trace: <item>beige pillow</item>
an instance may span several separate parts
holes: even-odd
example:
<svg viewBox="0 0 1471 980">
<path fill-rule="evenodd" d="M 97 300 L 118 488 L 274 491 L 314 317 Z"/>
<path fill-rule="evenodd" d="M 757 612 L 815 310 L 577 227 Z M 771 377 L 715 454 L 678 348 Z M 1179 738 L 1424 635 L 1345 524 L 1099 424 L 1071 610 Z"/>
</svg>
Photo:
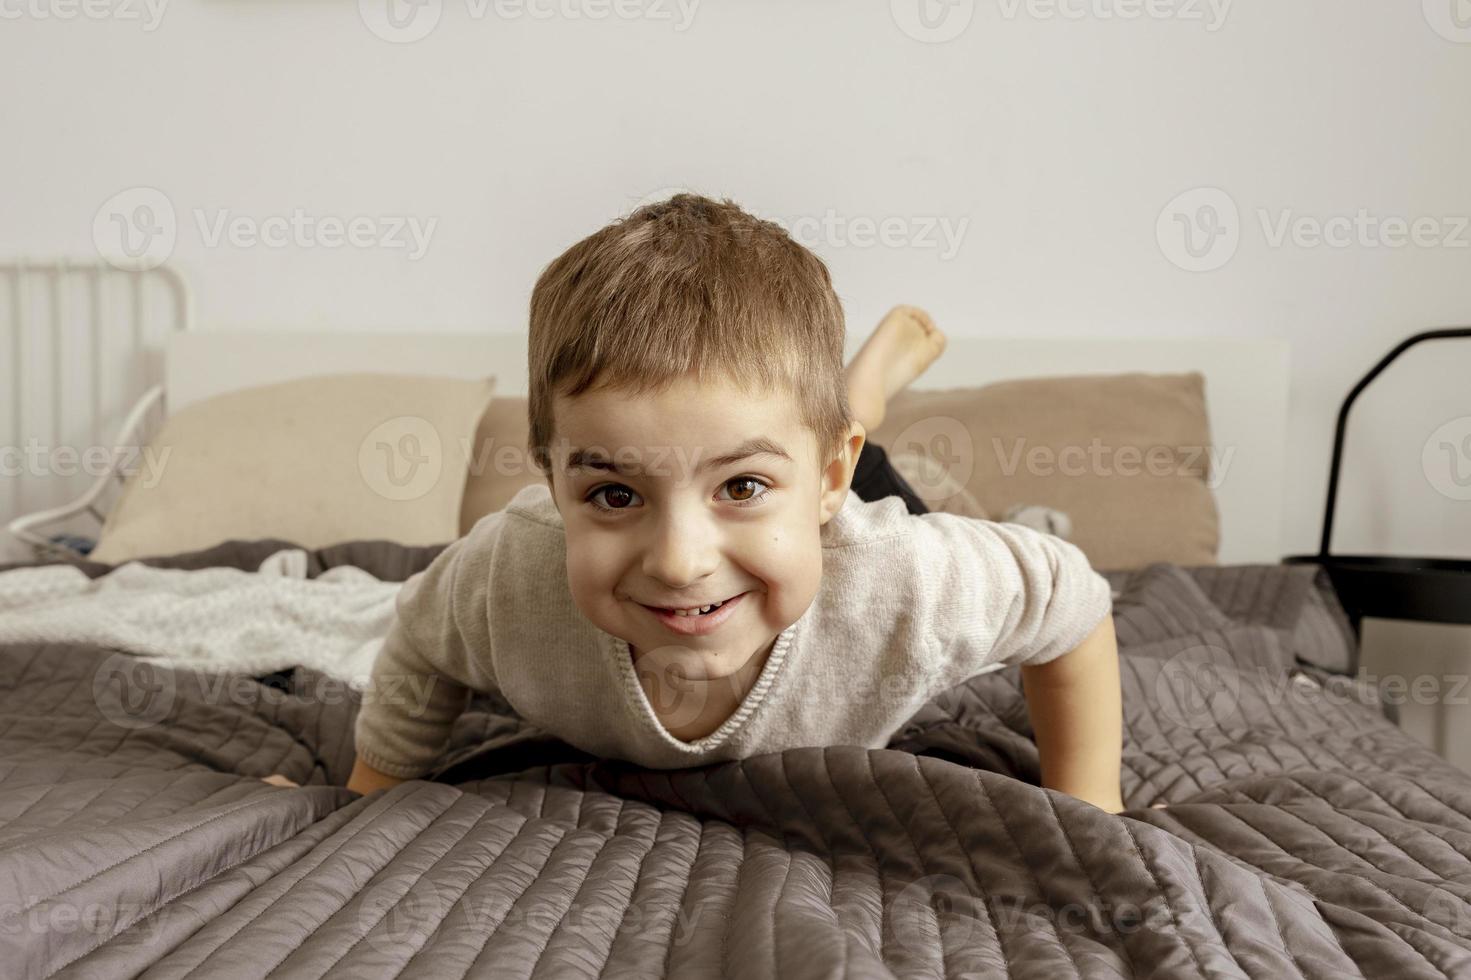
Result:
<svg viewBox="0 0 1471 980">
<path fill-rule="evenodd" d="M 546 482 L 543 473 L 533 465 L 526 447 L 529 436 L 528 403 L 524 397 L 495 397 L 486 409 L 475 434 L 459 523 L 461 534 L 466 534 L 481 517 L 503 509 L 520 490 L 531 484 Z"/>
<path fill-rule="evenodd" d="M 950 477 L 966 488 L 986 514 L 1000 515 L 1016 504 L 1048 506 L 1069 514 L 1073 527 L 1071 538 L 1099 569 L 1127 569 L 1162 560 L 1190 566 L 1215 563 L 1219 539 L 1218 513 L 1208 481 L 1210 436 L 1201 374 L 1164 375 L 1132 374 L 1024 379 L 971 388 L 940 390 L 906 389 L 889 402 L 884 423 L 868 437 L 894 455 L 919 452 L 941 461 Z M 910 479 L 922 498 L 927 488 Z"/>
<path fill-rule="evenodd" d="M 312 549 L 351 540 L 386 540 L 408 545 L 446 544 L 460 536 L 459 517 L 473 431 L 494 394 L 494 376 L 471 380 L 379 373 L 323 375 L 229 393 L 187 406 L 169 417 L 146 453 L 155 466 L 139 465 L 106 522 L 90 559 L 106 563 L 198 550 L 232 539 L 278 538 Z"/>
</svg>

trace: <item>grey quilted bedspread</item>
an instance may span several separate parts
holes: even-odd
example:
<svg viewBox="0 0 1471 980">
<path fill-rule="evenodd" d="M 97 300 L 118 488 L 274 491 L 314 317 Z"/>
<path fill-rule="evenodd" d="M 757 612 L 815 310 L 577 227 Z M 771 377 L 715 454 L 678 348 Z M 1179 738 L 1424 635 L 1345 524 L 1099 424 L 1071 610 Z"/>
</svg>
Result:
<svg viewBox="0 0 1471 980">
<path fill-rule="evenodd" d="M 1037 786 L 1037 762 L 1015 668 L 981 676 L 930 702 L 885 749 L 806 748 L 698 769 L 661 772 L 589 757 L 522 722 L 494 697 L 478 698 L 456 728 L 451 752 L 436 777 L 365 797 L 346 791 L 355 703 L 350 691 L 304 669 L 266 680 L 156 669 L 109 649 L 36 645 L 0 647 L 0 974 L 6 977 L 401 977 L 526 976 L 941 977 L 1471 977 L 1471 780 L 1386 722 L 1371 694 L 1319 666 L 1344 654 L 1343 620 L 1305 566 L 1190 569 L 1160 566 L 1114 578 L 1125 691 L 1125 814 L 1116 816 Z M 436 550 L 361 543 L 312 553 L 312 574 L 345 560 L 397 580 L 426 565 Z M 174 562 L 252 568 L 281 542 L 233 543 Z M 281 789 L 257 779 L 275 771 L 305 784 Z"/>
</svg>

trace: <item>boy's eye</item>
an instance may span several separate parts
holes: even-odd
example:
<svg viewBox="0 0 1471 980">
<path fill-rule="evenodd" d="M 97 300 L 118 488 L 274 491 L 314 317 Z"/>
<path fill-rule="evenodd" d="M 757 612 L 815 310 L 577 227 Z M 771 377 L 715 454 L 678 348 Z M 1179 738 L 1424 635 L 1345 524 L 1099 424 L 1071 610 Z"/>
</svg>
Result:
<svg viewBox="0 0 1471 980">
<path fill-rule="evenodd" d="M 747 476 L 742 476 L 727 481 L 722 487 L 730 491 L 730 499 L 737 503 L 750 503 L 761 499 L 768 490 L 767 486 L 762 480 Z"/>
<path fill-rule="evenodd" d="M 628 509 L 639 501 L 638 494 L 629 487 L 619 484 L 606 484 L 593 490 L 584 499 L 598 509 L 608 511 Z M 752 504 L 762 499 L 770 489 L 762 479 L 745 476 L 726 481 L 721 488 L 728 493 L 730 501 L 739 504 Z"/>
<path fill-rule="evenodd" d="M 741 488 L 732 490 L 732 500 L 747 500 L 757 494 L 756 481 L 745 477 L 733 479 L 724 485 L 728 488 Z"/>
<path fill-rule="evenodd" d="M 605 510 L 627 509 L 631 504 L 633 499 L 637 499 L 637 494 L 625 485 L 611 484 L 600 487 L 592 492 L 586 499 L 595 506 Z M 606 503 L 597 503 L 596 498 L 600 495 L 606 495 Z"/>
</svg>

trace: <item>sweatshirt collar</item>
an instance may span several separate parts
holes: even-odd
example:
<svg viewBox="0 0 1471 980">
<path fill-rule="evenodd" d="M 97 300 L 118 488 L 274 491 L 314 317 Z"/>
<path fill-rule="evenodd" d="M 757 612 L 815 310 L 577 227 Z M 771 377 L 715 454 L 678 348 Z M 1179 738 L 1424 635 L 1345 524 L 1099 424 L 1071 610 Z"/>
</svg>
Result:
<svg viewBox="0 0 1471 980">
<path fill-rule="evenodd" d="M 689 742 L 676 738 L 657 718 L 637 675 L 628 641 L 599 630 L 604 639 L 604 649 L 613 660 L 614 672 L 625 704 L 639 720 L 644 729 L 651 732 L 661 744 L 684 755 L 695 756 L 707 753 L 729 742 L 760 708 L 781 674 L 805 615 L 778 634 L 761 672 L 739 706 L 717 729 L 705 737 Z"/>
</svg>

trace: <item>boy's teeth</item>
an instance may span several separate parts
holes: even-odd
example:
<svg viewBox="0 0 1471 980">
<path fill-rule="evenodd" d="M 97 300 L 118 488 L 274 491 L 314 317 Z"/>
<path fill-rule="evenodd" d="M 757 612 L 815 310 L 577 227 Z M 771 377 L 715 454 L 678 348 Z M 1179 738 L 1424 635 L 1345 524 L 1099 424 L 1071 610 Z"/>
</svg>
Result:
<svg viewBox="0 0 1471 980">
<path fill-rule="evenodd" d="M 678 616 L 697 616 L 707 613 L 723 604 L 724 601 L 701 607 L 693 607 L 689 609 L 671 609 L 669 611 Z"/>
</svg>

